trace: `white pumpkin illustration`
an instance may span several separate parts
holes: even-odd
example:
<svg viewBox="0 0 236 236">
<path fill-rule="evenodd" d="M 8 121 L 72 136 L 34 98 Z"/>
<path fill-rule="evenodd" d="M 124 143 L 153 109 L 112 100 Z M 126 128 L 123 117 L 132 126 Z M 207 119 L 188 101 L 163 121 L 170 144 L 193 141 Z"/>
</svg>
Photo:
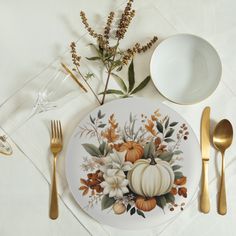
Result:
<svg viewBox="0 0 236 236">
<path fill-rule="evenodd" d="M 158 158 L 153 158 L 149 159 L 140 159 L 135 162 L 133 167 L 128 173 L 129 186 L 132 191 L 141 196 L 146 197 L 150 197 L 159 196 L 164 194 L 170 192 L 173 185 L 175 176 L 173 171 L 169 163 Z"/>
</svg>

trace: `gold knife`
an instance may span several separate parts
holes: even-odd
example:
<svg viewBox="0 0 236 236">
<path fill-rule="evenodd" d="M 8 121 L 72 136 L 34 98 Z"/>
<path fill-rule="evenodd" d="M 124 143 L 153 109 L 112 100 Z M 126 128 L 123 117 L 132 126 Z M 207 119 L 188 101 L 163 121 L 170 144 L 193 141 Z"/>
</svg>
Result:
<svg viewBox="0 0 236 236">
<path fill-rule="evenodd" d="M 202 186 L 200 200 L 200 210 L 204 213 L 208 213 L 210 210 L 209 189 L 208 191 L 208 164 L 210 156 L 210 107 L 205 107 L 205 108 L 202 114 L 201 125 L 201 143 L 202 163 Z"/>
</svg>

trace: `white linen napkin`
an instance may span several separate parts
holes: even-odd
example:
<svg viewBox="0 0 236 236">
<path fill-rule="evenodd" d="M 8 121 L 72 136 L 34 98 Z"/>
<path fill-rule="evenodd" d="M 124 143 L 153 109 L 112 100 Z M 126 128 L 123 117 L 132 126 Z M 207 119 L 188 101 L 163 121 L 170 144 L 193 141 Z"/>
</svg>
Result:
<svg viewBox="0 0 236 236">
<path fill-rule="evenodd" d="M 71 134 L 81 118 L 95 107 L 94 102 L 86 97 L 81 96 L 68 104 L 61 109 L 42 114 L 34 117 L 17 130 L 11 137 L 18 146 L 37 168 L 50 184 L 51 180 L 51 154 L 49 150 L 50 132 L 50 119 L 60 119 L 63 125 L 65 140 L 65 148 L 69 140 Z M 175 219 L 170 223 L 153 228 L 139 231 L 131 231 L 137 235 L 152 235 L 176 233 L 176 227 L 178 227 L 179 232 L 189 230 L 196 225 L 195 219 L 198 222 L 210 222 L 213 224 L 217 219 L 217 228 L 222 227 L 224 221 L 220 220 L 222 217 L 216 214 L 215 196 L 217 187 L 215 182 L 212 182 L 210 192 L 211 195 L 212 209 L 210 214 L 204 215 L 198 211 L 198 204 L 196 200 Z M 236 112 L 231 109 L 236 100 L 222 82 L 218 89 L 218 94 L 225 94 L 224 100 L 216 93 L 203 103 L 197 105 L 185 107 L 171 104 L 169 102 L 165 102 L 181 114 L 189 122 L 199 137 L 200 118 L 202 110 L 205 105 L 211 105 L 212 109 L 212 118 L 218 120 L 223 116 L 232 120 L 235 128 L 234 118 Z M 117 229 L 100 224 L 91 218 L 85 213 L 80 208 L 73 198 L 69 190 L 65 176 L 64 165 L 66 147 L 63 152 L 58 160 L 58 191 L 64 204 L 70 209 L 72 214 L 79 220 L 79 222 L 87 228 L 91 235 L 121 235 L 130 235 L 130 231 Z M 221 159 L 215 157 L 215 152 L 212 148 L 210 163 L 210 168 L 209 172 L 211 181 L 217 177 L 216 167 L 219 163 Z M 227 218 L 228 219 L 230 214 L 233 214 L 234 203 L 230 200 L 234 194 L 234 188 L 228 186 L 229 206 L 229 212 Z M 232 147 L 226 154 L 226 162 L 231 163 L 235 158 L 235 140 Z M 226 172 L 226 179 L 230 179 L 231 185 L 236 179 L 236 175 Z M 208 230 L 212 233 L 214 227 L 210 228 L 203 224 L 203 231 Z M 152 99 L 158 101 L 158 95 L 150 95 Z M 188 221 L 188 225 L 183 223 Z"/>
</svg>

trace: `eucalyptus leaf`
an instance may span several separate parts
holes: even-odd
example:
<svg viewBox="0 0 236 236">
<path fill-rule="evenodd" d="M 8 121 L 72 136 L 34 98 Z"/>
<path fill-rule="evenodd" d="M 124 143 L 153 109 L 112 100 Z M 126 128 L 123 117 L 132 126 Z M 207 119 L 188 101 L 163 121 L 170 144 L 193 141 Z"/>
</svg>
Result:
<svg viewBox="0 0 236 236">
<path fill-rule="evenodd" d="M 169 129 L 165 135 L 165 138 L 171 137 L 175 130 L 172 128 L 170 130 Z"/>
<path fill-rule="evenodd" d="M 125 84 L 123 79 L 119 76 L 116 74 L 112 73 L 112 74 L 114 77 L 116 81 L 120 87 L 124 92 L 127 92 L 128 89 L 127 88 L 126 84 Z"/>
<path fill-rule="evenodd" d="M 162 153 L 157 157 L 165 161 L 170 162 L 173 156 L 173 153 L 167 152 L 167 151 Z"/>
<path fill-rule="evenodd" d="M 101 110 L 99 110 L 97 116 L 100 120 L 101 114 L 102 116 Z"/>
<path fill-rule="evenodd" d="M 131 215 L 135 214 L 136 210 L 134 206 L 130 211 L 130 213 Z"/>
<path fill-rule="evenodd" d="M 90 120 L 92 124 L 94 124 L 94 120 L 95 121 L 91 116 L 90 114 Z"/>
<path fill-rule="evenodd" d="M 156 121 L 156 126 L 159 132 L 162 133 L 163 133 L 163 128 L 162 124 L 158 121 Z"/>
<path fill-rule="evenodd" d="M 133 94 L 134 94 L 138 92 L 144 88 L 149 82 L 151 78 L 149 75 L 148 77 L 146 77 L 134 90 L 130 93 Z"/>
<path fill-rule="evenodd" d="M 105 144 L 104 140 L 100 145 L 99 147 L 99 151 L 103 154 L 105 153 L 106 142 Z"/>
<path fill-rule="evenodd" d="M 165 123 L 165 128 L 166 130 L 169 124 L 169 119 L 168 117 Z"/>
<path fill-rule="evenodd" d="M 160 208 L 164 209 L 164 207 L 165 207 L 167 203 L 166 199 L 162 194 L 161 196 L 157 196 L 156 198 L 157 202 L 157 204 Z"/>
<path fill-rule="evenodd" d="M 175 171 L 177 172 L 174 172 L 175 176 L 175 179 L 179 179 L 183 177 L 183 173 L 179 171 Z"/>
<path fill-rule="evenodd" d="M 144 147 L 144 157 L 146 160 L 149 156 L 154 154 L 154 148 L 155 150 L 153 142 L 148 142 L 150 143 L 146 143 Z"/>
<path fill-rule="evenodd" d="M 182 167 L 179 165 L 173 165 L 172 167 L 173 171 L 180 169 Z"/>
<path fill-rule="evenodd" d="M 165 138 L 164 141 L 168 143 L 173 142 L 174 142 L 176 141 L 170 138 Z"/>
<path fill-rule="evenodd" d="M 101 154 L 100 150 L 95 145 L 86 143 L 84 144 L 82 144 L 82 145 L 87 152 L 92 156 L 94 156 L 99 157 Z"/>
<path fill-rule="evenodd" d="M 126 207 L 127 212 L 130 210 L 131 206 L 130 204 L 127 204 L 127 209 Z"/>
<path fill-rule="evenodd" d="M 101 58 L 99 57 L 86 57 L 87 60 L 95 61 L 96 60 L 101 60 Z"/>
<path fill-rule="evenodd" d="M 138 209 L 137 210 L 137 214 L 143 217 L 144 219 L 145 217 L 145 216 L 143 212 Z"/>
<path fill-rule="evenodd" d="M 177 125 L 179 123 L 177 122 L 172 122 L 171 124 L 170 122 L 170 127 L 173 127 Z"/>
<path fill-rule="evenodd" d="M 108 195 L 104 195 L 101 201 L 101 206 L 102 210 L 106 209 L 110 207 L 115 203 L 115 199 L 114 198 L 110 198 Z"/>
<path fill-rule="evenodd" d="M 174 195 L 170 194 L 172 193 L 168 193 L 164 195 L 165 198 L 167 203 L 174 203 L 175 202 L 175 198 Z"/>
<path fill-rule="evenodd" d="M 97 126 L 100 128 L 103 128 L 107 125 L 105 124 L 101 124 Z"/>
<path fill-rule="evenodd" d="M 174 155 L 178 155 L 184 153 L 182 151 L 178 150 L 177 150 L 173 152 Z"/>
<path fill-rule="evenodd" d="M 133 60 L 132 60 L 129 66 L 128 73 L 129 88 L 128 91 L 131 92 L 133 90 L 135 82 L 135 79 L 134 66 Z"/>
<path fill-rule="evenodd" d="M 112 94 L 123 95 L 124 94 L 121 90 L 109 89 L 106 91 L 106 95 L 107 94 Z M 101 93 L 98 94 L 101 95 L 105 93 L 105 92 L 101 92 Z"/>
</svg>

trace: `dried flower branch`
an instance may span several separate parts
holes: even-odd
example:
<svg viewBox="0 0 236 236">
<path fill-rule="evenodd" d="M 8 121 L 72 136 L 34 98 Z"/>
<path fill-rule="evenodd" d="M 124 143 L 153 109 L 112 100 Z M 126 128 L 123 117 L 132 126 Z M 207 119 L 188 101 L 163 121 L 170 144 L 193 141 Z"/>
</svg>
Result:
<svg viewBox="0 0 236 236">
<path fill-rule="evenodd" d="M 143 45 L 137 43 L 133 46 L 128 49 L 124 50 L 120 50 L 120 41 L 123 40 L 130 25 L 135 15 L 135 11 L 136 10 L 132 9 L 133 0 L 128 0 L 128 1 L 118 22 L 118 28 L 115 29 L 115 37 L 116 41 L 112 44 L 113 40 L 110 39 L 110 35 L 112 30 L 112 24 L 114 20 L 115 13 L 113 11 L 109 13 L 103 33 L 98 33 L 92 28 L 88 22 L 86 15 L 83 11 L 80 12 L 80 16 L 85 28 L 92 37 L 97 40 L 97 45 L 89 44 L 96 50 L 96 56 L 90 57 L 86 59 L 93 61 L 101 61 L 106 69 L 107 75 L 106 81 L 104 89 L 101 93 L 102 97 L 101 102 L 87 81 L 85 76 L 83 76 L 79 69 L 81 57 L 77 55 L 75 42 L 71 44 L 71 51 L 72 61 L 76 68 L 74 68 L 84 81 L 92 92 L 101 105 L 105 102 L 106 93 L 107 94 L 113 93 L 110 89 L 108 92 L 108 86 L 110 78 L 114 71 L 119 71 L 123 69 L 123 66 L 128 65 L 130 61 L 133 60 L 134 56 L 137 54 L 143 53 L 150 49 L 158 39 L 155 35 L 147 44 Z M 137 90 L 133 89 L 134 81 L 130 81 L 132 89 L 128 91 L 128 93 L 124 95 L 123 92 L 119 92 L 120 96 L 121 95 L 128 96 L 142 89 L 146 86 L 148 82 L 150 77 L 148 77 L 135 89 Z M 119 93 L 118 92 L 113 90 L 114 93 Z M 131 66 L 133 66 L 133 61 L 132 61 Z"/>
<path fill-rule="evenodd" d="M 76 47 L 76 46 L 75 42 L 72 42 L 70 46 L 71 47 L 71 51 L 72 61 L 75 67 L 75 71 L 79 74 L 88 87 L 95 97 L 99 103 L 100 105 L 101 103 L 101 102 L 98 97 L 97 95 L 85 77 L 81 72 L 79 68 L 80 66 L 80 61 L 81 57 L 77 54 Z"/>
</svg>

